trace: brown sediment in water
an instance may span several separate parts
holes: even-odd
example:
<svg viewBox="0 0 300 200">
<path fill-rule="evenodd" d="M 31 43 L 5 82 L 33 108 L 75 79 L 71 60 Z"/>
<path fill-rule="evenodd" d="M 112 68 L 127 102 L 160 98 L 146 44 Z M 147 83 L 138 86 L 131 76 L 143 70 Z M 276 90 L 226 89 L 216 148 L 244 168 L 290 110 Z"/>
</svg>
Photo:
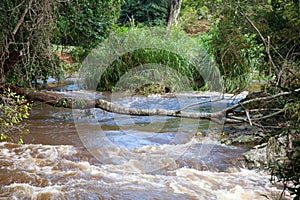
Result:
<svg viewBox="0 0 300 200">
<path fill-rule="evenodd" d="M 75 127 L 74 116 L 71 109 L 57 108 L 44 104 L 38 104 L 33 109 L 30 117 L 27 121 L 31 132 L 25 139 L 26 144 L 22 145 L 7 143 L 0 143 L 0 198 L 33 199 L 183 199 L 259 199 L 278 197 L 282 190 L 269 183 L 269 176 L 266 172 L 244 169 L 244 163 L 241 159 L 241 154 L 247 150 L 239 147 L 223 145 L 219 143 L 211 143 L 203 138 L 191 137 L 190 132 L 184 132 L 183 136 L 174 142 L 179 125 L 176 123 L 181 123 L 184 130 L 188 130 L 190 123 L 196 123 L 196 121 L 167 120 L 167 125 L 161 126 L 162 118 L 152 118 L 153 121 L 139 121 L 130 125 L 119 116 L 117 124 L 111 124 L 111 114 L 95 110 L 89 111 L 100 117 L 92 122 L 76 122 L 85 124 L 81 130 Z M 154 133 L 144 132 L 146 130 L 151 130 L 151 126 L 143 129 L 142 125 L 148 126 L 146 122 L 153 125 L 157 128 L 162 127 L 160 131 Z M 101 134 L 107 138 L 108 143 L 101 144 L 97 139 L 101 138 Z M 197 122 L 197 126 L 206 127 L 204 122 Z M 80 130 L 86 134 L 79 135 Z M 99 126 L 103 132 L 99 133 Z M 129 120 L 138 120 L 136 117 Z M 83 136 L 87 136 L 87 142 Z M 186 143 L 185 139 L 191 140 Z"/>
</svg>

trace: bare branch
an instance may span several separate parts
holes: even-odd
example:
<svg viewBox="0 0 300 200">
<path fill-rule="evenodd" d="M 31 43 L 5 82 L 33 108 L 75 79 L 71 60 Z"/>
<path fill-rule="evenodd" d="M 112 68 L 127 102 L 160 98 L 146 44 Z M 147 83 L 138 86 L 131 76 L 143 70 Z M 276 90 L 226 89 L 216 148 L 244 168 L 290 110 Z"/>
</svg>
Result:
<svg viewBox="0 0 300 200">
<path fill-rule="evenodd" d="M 247 109 L 245 110 L 248 121 L 251 127 L 253 125 L 249 114 L 249 110 Z"/>
<path fill-rule="evenodd" d="M 248 100 L 241 102 L 238 103 L 240 104 L 236 104 L 226 108 L 222 111 L 227 112 L 229 112 L 227 111 L 233 110 L 241 106 L 241 105 L 245 105 L 251 103 L 259 101 L 266 101 L 274 99 L 278 97 L 291 95 L 291 94 L 295 93 L 300 92 L 300 88 L 299 88 L 295 90 L 290 92 L 286 92 L 280 93 L 273 95 L 264 97 L 260 97 Z"/>
<path fill-rule="evenodd" d="M 273 61 L 272 57 L 270 53 L 270 39 L 269 35 L 267 38 L 267 42 L 266 40 L 259 30 L 255 25 L 253 21 L 243 12 L 241 6 L 239 6 L 240 8 L 240 14 L 246 18 L 246 19 L 255 30 L 258 34 L 262 40 L 263 44 L 265 48 L 265 51 L 268 57 L 270 64 L 273 69 L 277 69 Z"/>
<path fill-rule="evenodd" d="M 27 6 L 21 16 L 21 17 L 18 22 L 12 33 L 14 34 L 12 35 L 16 35 L 17 32 L 24 21 L 24 19 L 27 13 L 31 7 L 33 0 L 30 0 L 29 3 L 28 8 Z"/>
<path fill-rule="evenodd" d="M 284 112 L 285 112 L 285 109 L 282 109 L 278 111 L 270 114 L 268 115 L 262 116 L 264 117 L 256 118 L 252 118 L 253 121 L 258 121 L 272 117 Z"/>
<path fill-rule="evenodd" d="M 184 107 L 177 110 L 175 111 L 180 112 L 188 108 L 199 105 L 207 103 L 216 102 L 224 99 L 224 95 L 222 98 L 211 99 L 206 101 L 197 102 L 197 103 L 190 104 Z"/>
</svg>

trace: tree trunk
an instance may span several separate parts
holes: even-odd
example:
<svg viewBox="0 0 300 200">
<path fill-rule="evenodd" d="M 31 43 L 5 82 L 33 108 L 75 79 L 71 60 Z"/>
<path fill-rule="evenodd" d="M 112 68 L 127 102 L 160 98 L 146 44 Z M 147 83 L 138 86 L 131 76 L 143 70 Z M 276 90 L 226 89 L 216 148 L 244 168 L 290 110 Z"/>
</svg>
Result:
<svg viewBox="0 0 300 200">
<path fill-rule="evenodd" d="M 23 57 L 20 53 L 19 51 L 15 50 L 16 51 L 12 51 L 8 53 L 8 56 L 4 55 L 2 56 L 4 57 L 3 60 L 4 60 L 3 65 L 2 76 L 5 77 L 12 69 L 13 71 L 13 67 L 23 59 Z M 6 53 L 5 51 L 4 54 Z"/>
<path fill-rule="evenodd" d="M 68 97 L 64 94 L 55 92 L 47 91 L 38 91 L 31 89 L 25 89 L 14 86 L 9 87 L 18 94 L 23 95 L 32 100 L 41 101 L 53 106 L 71 108 L 79 108 L 83 109 L 90 108 L 99 108 L 103 110 L 116 113 L 123 114 L 142 116 L 151 116 L 155 115 L 179 117 L 197 119 L 204 119 L 211 120 L 218 123 L 222 123 L 224 119 L 222 118 L 225 116 L 225 112 L 221 111 L 213 113 L 201 113 L 187 112 L 181 111 L 184 109 L 177 110 L 155 109 L 145 109 L 125 107 L 108 101 L 103 99 L 85 99 L 73 97 Z"/>
<path fill-rule="evenodd" d="M 176 110 L 156 109 L 147 109 L 133 108 L 121 106 L 105 100 L 101 99 L 97 99 L 95 102 L 95 107 L 100 108 L 107 111 L 115 113 L 142 116 L 156 116 L 154 115 L 163 116 L 169 116 L 186 118 L 197 119 L 206 119 L 211 120 L 218 123 L 222 123 L 222 117 L 225 116 L 225 113 L 221 111 L 220 112 L 210 113 L 203 113 L 185 112 Z"/>
<path fill-rule="evenodd" d="M 178 20 L 180 12 L 182 0 L 171 0 L 170 4 L 169 13 L 167 21 L 167 25 L 168 27 L 173 26 L 177 26 L 178 24 Z"/>
<path fill-rule="evenodd" d="M 247 99 L 224 109 L 220 111 L 210 113 L 206 113 L 184 112 L 184 110 L 189 107 L 208 102 L 208 101 L 200 102 L 185 107 L 177 110 L 155 109 L 145 109 L 125 107 L 108 101 L 103 99 L 86 99 L 69 97 L 62 93 L 46 91 L 38 91 L 30 89 L 24 89 L 13 86 L 9 86 L 16 93 L 27 96 L 29 99 L 47 102 L 45 103 L 59 107 L 74 108 L 99 108 L 111 112 L 123 114 L 142 116 L 154 116 L 152 115 L 168 116 L 197 119 L 205 119 L 213 121 L 217 123 L 226 123 L 246 122 L 259 127 L 260 125 L 255 122 L 261 121 L 271 117 L 275 117 L 284 112 L 284 108 L 273 109 L 269 108 L 252 108 L 240 111 L 235 110 L 238 108 L 243 108 L 247 105 L 254 104 L 259 107 L 261 106 L 259 102 L 265 102 L 267 105 L 269 100 L 277 100 L 279 97 L 292 98 L 294 94 L 300 94 L 300 89 L 290 92 L 285 92 L 269 96 L 258 97 L 251 99 Z M 261 114 L 264 110 L 271 111 L 257 117 L 257 112 Z M 209 102 L 214 102 L 218 100 L 211 100 Z M 253 111 L 254 115 L 250 116 L 250 115 Z"/>
</svg>

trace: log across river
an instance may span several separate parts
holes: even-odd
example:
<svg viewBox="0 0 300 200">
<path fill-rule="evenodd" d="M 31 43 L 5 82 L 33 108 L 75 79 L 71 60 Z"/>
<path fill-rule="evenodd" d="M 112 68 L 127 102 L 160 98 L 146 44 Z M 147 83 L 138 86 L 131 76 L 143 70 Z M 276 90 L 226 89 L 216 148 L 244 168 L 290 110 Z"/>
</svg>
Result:
<svg viewBox="0 0 300 200">
<path fill-rule="evenodd" d="M 24 138 L 25 144 L 21 145 L 10 143 L 0 143 L 0 199 L 206 199 L 273 199 L 280 195 L 281 189 L 269 183 L 269 176 L 266 172 L 247 169 L 241 155 L 249 149 L 238 146 L 227 146 L 219 143 L 214 136 L 214 130 L 209 120 L 176 118 L 169 116 L 134 116 L 112 113 L 98 108 L 72 109 L 51 106 L 40 102 L 36 102 L 29 118 L 26 122 L 31 133 Z M 114 103 L 127 107 L 146 109 L 158 108 L 163 109 L 177 109 L 207 98 L 202 96 L 192 95 L 183 95 L 178 98 L 168 98 L 157 95 L 148 97 L 138 96 L 114 96 Z M 214 106 L 210 103 L 188 108 L 188 112 L 203 111 L 210 111 L 213 106 L 216 111 L 231 104 L 230 100 L 223 100 Z M 100 98 L 109 99 L 111 95 L 97 94 Z M 69 93 L 64 95 L 80 97 L 80 93 Z"/>
</svg>

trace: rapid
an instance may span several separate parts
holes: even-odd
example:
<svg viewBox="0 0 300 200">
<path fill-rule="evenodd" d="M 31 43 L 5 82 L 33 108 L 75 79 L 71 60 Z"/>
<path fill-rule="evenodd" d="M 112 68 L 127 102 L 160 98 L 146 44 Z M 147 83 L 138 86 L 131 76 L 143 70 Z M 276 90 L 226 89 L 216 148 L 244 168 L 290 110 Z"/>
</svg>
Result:
<svg viewBox="0 0 300 200">
<path fill-rule="evenodd" d="M 260 170 L 248 169 L 242 155 L 248 148 L 241 146 L 229 146 L 219 143 L 216 136 L 219 127 L 215 128 L 214 124 L 206 120 L 185 119 L 159 116 L 129 116 L 110 113 L 97 108 L 85 109 L 70 109 L 53 107 L 41 102 L 36 102 L 29 118 L 26 122 L 31 133 L 25 137 L 23 145 L 6 142 L 0 143 L 0 199 L 92 199 L 158 199 L 243 200 L 278 199 L 282 190 L 279 185 L 272 185 L 269 180 L 270 176 L 266 171 Z M 173 97 L 167 97 L 162 95 L 142 96 L 118 95 L 113 97 L 109 94 L 100 93 L 97 97 L 111 99 L 121 105 L 134 107 L 176 109 L 208 98 L 209 97 L 192 93 Z M 190 112 L 217 110 L 234 102 L 228 99 L 213 103 L 208 103 L 189 108 Z M 79 93 L 71 92 L 65 95 L 85 95 Z"/>
</svg>

